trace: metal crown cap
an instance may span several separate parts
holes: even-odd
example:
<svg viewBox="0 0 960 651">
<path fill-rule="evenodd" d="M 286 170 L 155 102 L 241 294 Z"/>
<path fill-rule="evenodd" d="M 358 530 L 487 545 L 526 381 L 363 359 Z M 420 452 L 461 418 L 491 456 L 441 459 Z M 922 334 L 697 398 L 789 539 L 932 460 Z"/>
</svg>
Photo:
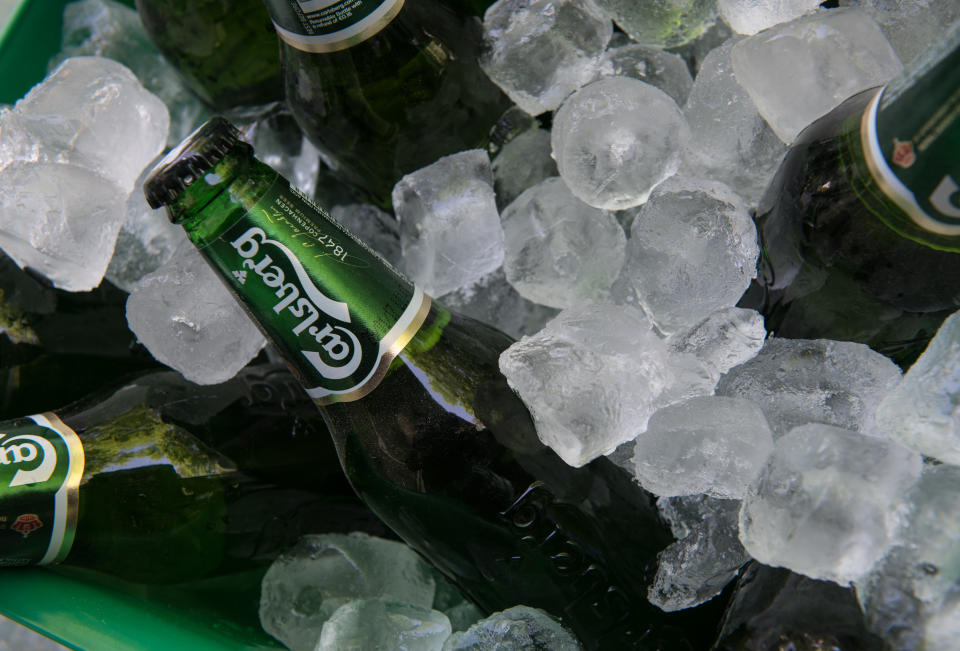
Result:
<svg viewBox="0 0 960 651">
<path fill-rule="evenodd" d="M 240 140 L 240 131 L 223 117 L 215 116 L 200 126 L 178 146 L 167 154 L 153 169 L 144 182 L 143 188 L 148 204 L 155 209 L 173 203 L 183 191 L 204 174 L 212 169 Z"/>
</svg>

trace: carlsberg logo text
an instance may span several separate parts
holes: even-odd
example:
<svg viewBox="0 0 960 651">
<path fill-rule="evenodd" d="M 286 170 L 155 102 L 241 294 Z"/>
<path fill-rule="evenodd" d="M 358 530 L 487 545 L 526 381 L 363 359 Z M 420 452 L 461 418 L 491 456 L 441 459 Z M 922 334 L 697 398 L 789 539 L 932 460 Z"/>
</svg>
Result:
<svg viewBox="0 0 960 651">
<path fill-rule="evenodd" d="M 50 479 L 56 467 L 57 455 L 54 446 L 45 438 L 38 436 L 23 434 L 6 438 L 6 434 L 0 433 L 0 466 L 17 465 L 27 463 L 32 465 L 39 460 L 38 464 L 30 470 L 18 469 L 8 485 L 12 487 L 45 482 Z"/>
<path fill-rule="evenodd" d="M 355 334 L 342 324 L 349 324 L 351 320 L 347 304 L 327 297 L 314 285 L 302 264 L 286 246 L 279 242 L 268 238 L 264 230 L 258 227 L 252 227 L 230 243 L 243 259 L 242 266 L 257 277 L 268 287 L 275 290 L 275 296 L 279 299 L 272 309 L 278 315 L 286 311 L 298 320 L 290 332 L 299 338 L 308 337 L 323 351 L 323 356 L 317 350 L 300 350 L 306 359 L 326 378 L 336 380 L 347 378 L 359 368 L 362 355 L 360 343 Z M 286 260 L 295 277 L 289 278 L 276 262 L 282 259 Z"/>
</svg>

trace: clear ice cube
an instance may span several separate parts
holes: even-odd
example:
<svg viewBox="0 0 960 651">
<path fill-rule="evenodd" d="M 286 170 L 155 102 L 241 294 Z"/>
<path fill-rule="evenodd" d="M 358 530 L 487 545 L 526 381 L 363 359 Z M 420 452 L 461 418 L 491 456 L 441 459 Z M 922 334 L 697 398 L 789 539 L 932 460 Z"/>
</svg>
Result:
<svg viewBox="0 0 960 651">
<path fill-rule="evenodd" d="M 739 568 L 750 559 L 738 538 L 738 519 L 740 500 L 719 499 L 703 495 L 661 498 L 656 502 L 660 513 L 669 524 L 677 540 L 659 554 L 657 572 L 648 590 L 649 601 L 661 609 L 668 612 L 690 608 L 704 603 L 719 594 L 737 575 Z"/>
<path fill-rule="evenodd" d="M 359 599 L 382 599 L 409 604 L 430 610 L 434 599 L 435 583 L 431 570 L 413 550 L 402 543 L 355 532 L 348 534 L 319 534 L 303 536 L 292 549 L 278 557 L 271 565 L 262 580 L 260 606 L 260 622 L 267 632 L 294 651 L 312 651 L 317 647 L 324 625 L 341 606 Z"/>
<path fill-rule="evenodd" d="M 63 31 L 60 51 L 52 61 L 51 67 L 69 57 L 92 55 L 110 58 L 130 68 L 146 89 L 155 94 L 166 104 L 170 114 L 170 126 L 167 144 L 173 148 L 210 116 L 209 111 L 187 87 L 175 67 L 167 61 L 150 40 L 136 10 L 115 0 L 81 0 L 65 5 L 63 13 Z"/>
<path fill-rule="evenodd" d="M 795 428 L 776 441 L 773 453 L 743 500 L 740 516 L 740 539 L 750 556 L 765 564 L 783 567 L 804 575 L 845 585 L 865 574 L 886 554 L 903 519 L 904 496 L 921 475 L 922 460 L 920 455 L 888 439 L 880 439 L 823 424 L 810 424 Z"/>
<path fill-rule="evenodd" d="M 558 175 L 556 163 L 552 157 L 550 131 L 535 126 L 518 134 L 502 145 L 492 161 L 492 168 L 494 176 L 494 184 L 498 208 L 502 209 L 516 199 L 522 192 L 544 180 Z"/>
<path fill-rule="evenodd" d="M 691 89 L 693 82 L 688 66 L 681 56 L 654 46 L 644 45 L 629 41 L 615 44 L 613 39 L 603 54 L 599 68 L 600 76 L 623 76 L 638 79 L 656 87 L 668 94 L 679 106 L 683 106 Z"/>
<path fill-rule="evenodd" d="M 488 155 L 484 150 L 474 149 L 443 157 L 432 164 L 404 176 L 394 187 L 392 195 L 395 213 L 399 222 L 404 268 L 408 276 L 430 295 L 439 296 L 475 282 L 502 265 L 504 252 L 503 235 L 493 187 L 493 177 Z"/>
<path fill-rule="evenodd" d="M 717 0 L 717 9 L 720 16 L 732 29 L 741 34 L 751 35 L 780 23 L 787 22 L 812 12 L 818 8 L 822 0 Z"/>
<path fill-rule="evenodd" d="M 116 286 L 131 293 L 142 277 L 161 267 L 187 239 L 185 232 L 182 227 L 171 223 L 167 217 L 165 209 L 153 209 L 147 203 L 142 188 L 143 181 L 150 170 L 149 165 L 137 182 L 126 203 L 126 216 L 119 232 L 110 262 L 105 274 L 106 278 Z"/>
<path fill-rule="evenodd" d="M 773 449 L 773 440 L 769 426 L 760 408 L 748 400 L 715 396 L 698 396 L 661 408 L 651 415 L 645 432 L 636 438 L 634 446 L 634 474 L 638 482 L 653 494 L 665 497 L 705 494 L 722 499 L 738 499 L 742 497 Z"/>
<path fill-rule="evenodd" d="M 51 162 L 11 162 L 0 168 L 0 248 L 22 268 L 29 268 L 43 275 L 57 287 L 69 291 L 88 291 L 99 285 L 107 269 L 125 214 L 124 205 L 127 194 L 114 183 L 93 171 L 74 165 Z"/>
<path fill-rule="evenodd" d="M 679 353 L 688 353 L 694 355 L 717 379 L 729 370 L 753 358 L 763 346 L 766 335 L 763 317 L 757 311 L 736 307 L 729 307 L 718 310 L 690 329 L 676 334 L 669 341 L 671 349 Z"/>
<path fill-rule="evenodd" d="M 551 177 L 526 190 L 504 210 L 502 215 L 505 249 L 503 265 L 507 280 L 526 299 L 549 307 L 564 308 L 595 300 L 602 300 L 620 272 L 624 259 L 626 235 L 612 213 L 587 205 L 574 195 L 560 177 Z"/>
<path fill-rule="evenodd" d="M 13 109 L 0 113 L 0 169 L 14 161 L 73 164 L 96 173 L 116 184 L 124 200 L 144 168 L 160 154 L 165 147 L 169 125 L 169 111 L 159 98 L 145 89 L 130 70 L 121 64 L 103 57 L 85 56 L 67 59 L 16 103 Z"/>
<path fill-rule="evenodd" d="M 553 153 L 560 175 L 575 195 L 588 204 L 601 209 L 620 210 L 644 203 L 653 188 L 677 171 L 690 136 L 689 128 L 676 102 L 662 90 L 642 81 L 628 77 L 604 77 L 579 89 L 566 99 L 554 115 L 551 136 Z"/>
<path fill-rule="evenodd" d="M 405 651 L 441 651 L 445 641 L 451 634 L 451 625 L 445 614 L 426 607 L 400 602 L 372 598 L 349 601 L 336 610 L 323 625 L 316 651 L 346 651 L 352 649 L 359 651 L 366 649 L 401 649 Z"/>
<path fill-rule="evenodd" d="M 596 5 L 593 0 L 498 0 L 485 11 L 483 22 L 486 47 L 480 61 L 481 68 L 514 102 L 529 114 L 536 115 L 556 109 L 566 96 L 594 77 L 600 57 L 611 37 L 613 30 L 612 22 Z"/>
<path fill-rule="evenodd" d="M 599 304 L 591 304 L 562 311 L 539 332 L 514 343 L 500 355 L 500 369 L 531 412 L 540 439 L 570 465 L 579 467 L 635 437 L 646 428 L 648 418 L 658 406 L 662 394 L 672 382 L 669 354 L 666 344 L 655 334 L 650 323 L 641 312 L 628 307 Z"/>
<path fill-rule="evenodd" d="M 472 285 L 444 295 L 438 298 L 445 306 L 457 312 L 494 326 L 516 339 L 538 332 L 551 319 L 558 313 L 557 309 L 535 303 L 524 298 L 508 281 L 504 271 L 500 268 Z"/>
<path fill-rule="evenodd" d="M 960 313 L 955 313 L 944 321 L 926 349 L 892 390 L 883 397 L 876 411 L 877 426 L 888 436 L 925 455 L 960 466 Z"/>
<path fill-rule="evenodd" d="M 786 146 L 773 131 L 758 111 L 753 101 L 734 76 L 730 55 L 733 47 L 740 38 L 732 38 L 706 55 L 702 62 L 683 110 L 692 135 L 681 173 L 704 177 L 723 182 L 753 203 L 758 201 L 786 152 Z"/>
<path fill-rule="evenodd" d="M 771 337 L 753 358 L 727 372 L 717 384 L 716 395 L 746 398 L 760 406 L 767 418 L 775 439 L 798 425 L 817 422 L 883 437 L 875 422 L 874 413 L 880 401 L 898 382 L 901 376 L 899 368 L 888 358 L 860 343 L 825 340 L 803 340 Z"/>
<path fill-rule="evenodd" d="M 178 248 L 167 262 L 141 279 L 129 296 L 126 305 L 127 323 L 138 339 L 157 360 L 178 371 L 196 384 L 216 384 L 230 379 L 255 357 L 265 344 L 262 334 L 231 293 L 193 245 L 188 242 Z"/>
<path fill-rule="evenodd" d="M 760 113 L 784 142 L 790 144 L 806 126 L 857 92 L 886 83 L 901 72 L 902 65 L 875 21 L 864 10 L 851 8 L 825 10 L 781 24 L 738 42 L 732 49 L 731 57 L 736 78 L 749 94 Z"/>
<path fill-rule="evenodd" d="M 656 188 L 633 222 L 627 248 L 627 258 L 613 292 L 614 302 L 640 305 L 663 333 L 673 333 L 690 328 L 716 311 L 736 304 L 755 276 L 759 251 L 755 226 L 744 200 L 722 183 L 685 177 L 673 177 Z"/>
</svg>

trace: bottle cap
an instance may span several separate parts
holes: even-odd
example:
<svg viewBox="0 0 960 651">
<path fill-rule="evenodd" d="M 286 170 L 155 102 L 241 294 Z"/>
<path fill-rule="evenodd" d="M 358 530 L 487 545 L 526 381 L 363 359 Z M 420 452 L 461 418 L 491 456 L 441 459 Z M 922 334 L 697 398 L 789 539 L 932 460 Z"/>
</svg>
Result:
<svg viewBox="0 0 960 651">
<path fill-rule="evenodd" d="M 143 187 L 147 202 L 154 209 L 167 205 L 175 201 L 181 192 L 216 165 L 240 139 L 240 131 L 223 117 L 215 116 L 200 126 L 177 147 L 167 154 L 154 168 L 144 182 Z"/>
</svg>

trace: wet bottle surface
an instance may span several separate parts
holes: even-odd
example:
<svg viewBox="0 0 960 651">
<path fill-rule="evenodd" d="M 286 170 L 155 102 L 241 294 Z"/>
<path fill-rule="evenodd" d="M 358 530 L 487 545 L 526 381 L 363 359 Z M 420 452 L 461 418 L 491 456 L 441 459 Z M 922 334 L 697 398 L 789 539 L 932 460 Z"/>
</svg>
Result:
<svg viewBox="0 0 960 651">
<path fill-rule="evenodd" d="M 257 106 L 280 100 L 282 96 L 282 87 L 278 44 L 262 0 L 136 0 L 137 10 L 150 38 L 161 52 L 180 72 L 193 92 L 212 108 L 224 111 L 240 106 Z"/>
<path fill-rule="evenodd" d="M 0 558 L 5 566 L 58 562 L 146 584 L 178 583 L 264 566 L 306 533 L 363 530 L 379 534 L 386 529 L 352 494 L 341 473 L 324 427 L 303 409 L 314 407 L 284 367 L 249 367 L 228 383 L 199 388 L 172 371 L 143 375 L 111 391 L 57 411 L 0 422 L 0 452 L 6 462 L 0 469 Z M 278 459 L 272 448 L 283 448 L 290 456 Z M 312 462 L 289 467 L 293 460 L 306 458 Z M 227 449 L 241 464 L 223 454 Z"/>
<path fill-rule="evenodd" d="M 953 37 L 912 74 L 882 90 L 859 93 L 811 125 L 797 138 L 761 201 L 756 218 L 762 246 L 758 277 L 740 304 L 764 313 L 768 330 L 781 337 L 859 340 L 907 367 L 920 354 L 944 318 L 960 306 L 960 111 L 960 39 L 955 28 Z"/>
<path fill-rule="evenodd" d="M 690 611 L 665 614 L 645 599 L 658 554 L 673 538 L 656 511 L 653 497 L 605 457 L 574 469 L 538 441 L 531 417 L 498 369 L 498 356 L 513 340 L 487 325 L 453 314 L 426 296 L 261 163 L 223 120 L 212 120 L 157 166 L 144 188 L 155 205 L 164 204 L 290 364 L 322 411 L 347 476 L 359 496 L 402 538 L 438 568 L 482 608 L 492 613 L 520 603 L 545 609 L 564 620 L 590 649 L 699 649 L 711 645 L 723 606 L 722 598 Z"/>
<path fill-rule="evenodd" d="M 359 189 L 382 208 L 390 205 L 392 188 L 403 175 L 434 162 L 440 157 L 484 145 L 493 122 L 512 104 L 477 66 L 482 39 L 482 27 L 470 3 L 434 0 L 364 0 L 360 2 L 335 1 L 318 10 L 309 12 L 292 0 L 266 0 L 281 43 L 285 100 L 307 137 L 334 161 L 333 172 L 345 183 Z M 348 13 L 341 12 L 345 5 L 353 5 Z"/>
</svg>

